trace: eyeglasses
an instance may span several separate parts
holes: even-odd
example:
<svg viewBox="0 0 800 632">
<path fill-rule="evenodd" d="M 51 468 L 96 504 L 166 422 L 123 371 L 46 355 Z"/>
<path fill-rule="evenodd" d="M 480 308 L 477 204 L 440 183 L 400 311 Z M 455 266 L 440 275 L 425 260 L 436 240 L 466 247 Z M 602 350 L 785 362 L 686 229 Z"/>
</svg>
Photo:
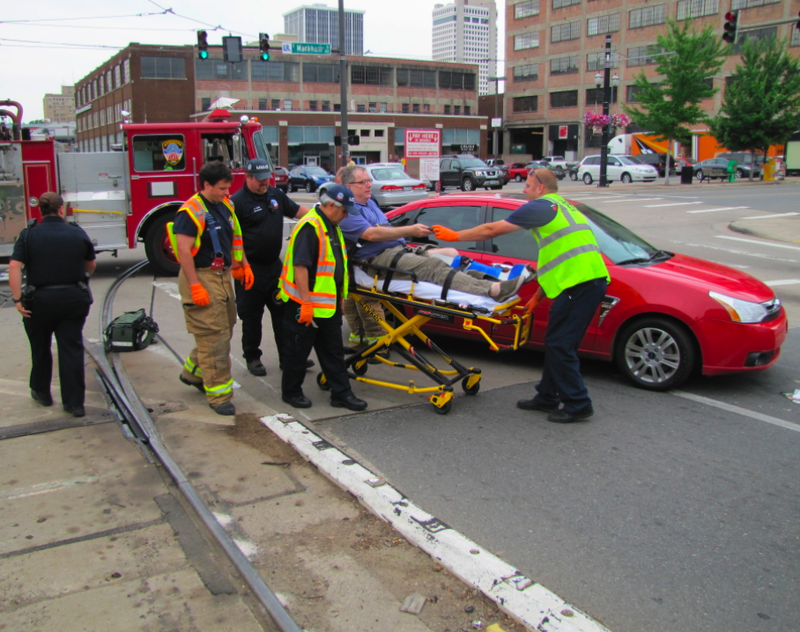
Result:
<svg viewBox="0 0 800 632">
<path fill-rule="evenodd" d="M 365 180 L 358 181 L 354 181 L 353 184 L 362 185 L 371 184 L 373 180 L 369 179 L 365 179 Z"/>
</svg>

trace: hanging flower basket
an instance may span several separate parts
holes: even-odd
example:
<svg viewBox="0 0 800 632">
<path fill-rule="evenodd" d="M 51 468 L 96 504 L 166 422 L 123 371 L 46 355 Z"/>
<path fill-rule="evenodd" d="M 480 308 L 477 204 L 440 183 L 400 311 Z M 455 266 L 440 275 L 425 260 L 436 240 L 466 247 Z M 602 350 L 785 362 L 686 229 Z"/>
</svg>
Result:
<svg viewBox="0 0 800 632">
<path fill-rule="evenodd" d="M 602 132 L 604 128 L 610 125 L 613 128 L 627 127 L 630 123 L 630 118 L 625 114 L 618 114 L 611 116 L 598 113 L 591 110 L 585 113 L 584 123 L 587 128 L 591 128 L 595 132 Z"/>
</svg>

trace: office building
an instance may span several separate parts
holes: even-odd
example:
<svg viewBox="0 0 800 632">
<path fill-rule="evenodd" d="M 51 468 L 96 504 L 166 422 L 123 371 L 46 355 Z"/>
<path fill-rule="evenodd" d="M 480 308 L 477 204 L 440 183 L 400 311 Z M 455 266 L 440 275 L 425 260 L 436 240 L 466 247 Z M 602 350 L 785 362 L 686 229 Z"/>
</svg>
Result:
<svg viewBox="0 0 800 632">
<path fill-rule="evenodd" d="M 61 86 L 61 94 L 45 94 L 43 100 L 43 108 L 44 118 L 52 122 L 65 123 L 75 122 L 74 92 L 75 90 L 74 86 Z"/>
<path fill-rule="evenodd" d="M 339 42 L 339 25 L 338 8 L 317 3 L 309 6 L 302 6 L 284 14 L 284 29 L 286 33 L 297 36 L 299 42 L 327 44 L 338 50 Z M 345 9 L 345 54 L 349 56 L 363 56 L 364 46 L 363 17 L 364 11 Z"/>
<path fill-rule="evenodd" d="M 679 0 L 672 2 L 633 0 L 506 0 L 507 19 L 505 40 L 506 84 L 503 121 L 505 154 L 536 158 L 546 155 L 563 155 L 571 161 L 600 152 L 601 135 L 585 127 L 582 120 L 587 110 L 602 108 L 603 88 L 595 88 L 595 76 L 604 70 L 605 37 L 610 33 L 612 45 L 611 74 L 618 76 L 618 87 L 612 91 L 611 114 L 621 112 L 621 103 L 636 104 L 635 76 L 641 71 L 654 81 L 658 81 L 655 69 L 660 51 L 656 40 L 670 18 L 682 23 L 690 17 L 697 32 L 710 25 L 721 40 L 726 11 L 739 10 L 739 25 L 757 25 L 791 18 L 797 16 L 797 8 L 779 0 Z M 782 24 L 739 34 L 751 38 L 779 37 L 789 39 L 789 54 L 800 55 L 800 31 L 792 24 Z M 734 49 L 712 84 L 721 90 L 701 105 L 709 113 L 719 112 L 727 80 L 741 59 Z M 630 127 L 627 132 L 643 131 Z"/>
<path fill-rule="evenodd" d="M 479 80 L 478 91 L 480 95 L 488 94 L 490 90 L 489 77 L 494 77 L 496 72 L 497 46 L 497 14 L 495 0 L 456 0 L 450 4 L 435 4 L 433 11 L 432 50 L 432 59 L 438 61 L 477 64 L 479 68 Z M 496 82 L 490 86 L 493 92 L 496 87 Z"/>
</svg>

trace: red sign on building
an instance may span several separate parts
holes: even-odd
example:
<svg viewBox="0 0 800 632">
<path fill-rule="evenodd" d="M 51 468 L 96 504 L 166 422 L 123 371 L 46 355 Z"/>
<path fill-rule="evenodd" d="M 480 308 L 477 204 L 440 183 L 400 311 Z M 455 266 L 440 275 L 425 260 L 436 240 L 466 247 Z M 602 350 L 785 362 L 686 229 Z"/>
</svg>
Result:
<svg viewBox="0 0 800 632">
<path fill-rule="evenodd" d="M 558 129 L 558 138 L 561 139 L 567 139 L 568 137 L 568 126 L 566 125 L 561 125 Z"/>
<path fill-rule="evenodd" d="M 431 130 L 419 129 L 405 129 L 405 150 L 404 154 L 406 158 L 414 158 L 437 157 L 440 155 L 440 148 L 441 130 L 435 129 Z"/>
</svg>

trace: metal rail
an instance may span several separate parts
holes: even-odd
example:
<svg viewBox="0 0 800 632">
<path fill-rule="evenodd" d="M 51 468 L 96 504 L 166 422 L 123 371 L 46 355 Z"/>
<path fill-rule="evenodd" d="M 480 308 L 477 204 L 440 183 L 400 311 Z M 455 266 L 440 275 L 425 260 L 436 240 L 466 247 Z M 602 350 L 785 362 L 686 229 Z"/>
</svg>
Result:
<svg viewBox="0 0 800 632">
<path fill-rule="evenodd" d="M 85 349 L 95 362 L 110 396 L 132 433 L 142 445 L 147 447 L 163 465 L 205 526 L 223 550 L 269 615 L 282 632 L 302 632 L 279 601 L 229 535 L 219 523 L 171 456 L 161 438 L 147 409 L 137 395 L 129 379 L 118 353 L 107 353 L 99 346 L 86 342 Z M 100 339 L 103 340 L 104 332 L 111 319 L 114 298 L 119 287 L 147 264 L 147 260 L 134 265 L 117 278 L 104 297 L 100 321 Z"/>
</svg>

